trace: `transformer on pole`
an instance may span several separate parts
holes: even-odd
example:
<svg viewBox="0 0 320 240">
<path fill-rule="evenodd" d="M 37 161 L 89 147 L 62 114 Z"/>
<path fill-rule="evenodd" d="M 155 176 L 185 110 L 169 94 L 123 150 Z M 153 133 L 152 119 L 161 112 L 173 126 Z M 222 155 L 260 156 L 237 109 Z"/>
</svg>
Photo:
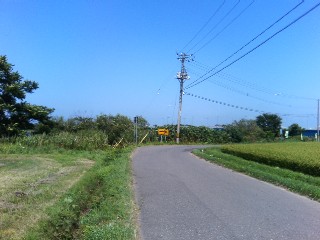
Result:
<svg viewBox="0 0 320 240">
<path fill-rule="evenodd" d="M 177 128 L 176 143 L 179 144 L 180 140 L 180 127 L 181 121 L 182 105 L 183 87 L 183 85 L 184 81 L 189 79 L 191 77 L 189 77 L 185 68 L 185 61 L 190 61 L 192 56 L 193 55 L 188 55 L 184 53 L 180 53 L 179 55 L 177 52 L 178 58 L 177 58 L 181 63 L 181 71 L 177 73 L 177 79 L 179 80 L 180 86 L 179 106 L 178 117 Z"/>
</svg>

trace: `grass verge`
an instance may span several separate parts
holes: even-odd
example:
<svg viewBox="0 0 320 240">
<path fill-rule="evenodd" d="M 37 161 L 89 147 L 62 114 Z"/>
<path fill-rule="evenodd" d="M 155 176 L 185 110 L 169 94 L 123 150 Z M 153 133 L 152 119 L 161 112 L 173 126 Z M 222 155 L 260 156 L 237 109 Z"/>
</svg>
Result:
<svg viewBox="0 0 320 240">
<path fill-rule="evenodd" d="M 134 208 L 134 200 L 131 185 L 131 174 L 130 155 L 133 149 L 129 148 L 124 150 L 95 151 L 93 154 L 96 160 L 96 164 L 65 194 L 61 198 L 54 206 L 48 209 L 48 217 L 35 228 L 29 232 L 26 238 L 30 240 L 41 239 L 127 239 L 125 240 L 135 239 Z"/>
<path fill-rule="evenodd" d="M 320 201 L 320 177 L 313 176 L 290 170 L 263 164 L 251 161 L 235 156 L 224 153 L 221 152 L 221 149 L 216 147 L 217 148 L 207 148 L 202 150 L 198 149 L 193 151 L 193 153 L 202 158 L 220 165 L 245 174 L 267 182 L 273 183 L 273 184 L 284 187 L 291 191 L 307 196 L 315 200 Z"/>
</svg>

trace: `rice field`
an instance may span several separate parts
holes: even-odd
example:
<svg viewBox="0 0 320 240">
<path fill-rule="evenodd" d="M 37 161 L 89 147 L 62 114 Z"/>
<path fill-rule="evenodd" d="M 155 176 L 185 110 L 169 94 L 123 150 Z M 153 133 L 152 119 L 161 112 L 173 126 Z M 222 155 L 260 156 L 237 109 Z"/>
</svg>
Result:
<svg viewBox="0 0 320 240">
<path fill-rule="evenodd" d="M 276 166 L 316 176 L 320 176 L 320 143 L 316 142 L 293 142 L 289 143 L 274 143 L 252 144 L 238 144 L 224 145 L 222 148 L 222 152 L 234 155 L 249 160 L 266 164 L 273 166 Z"/>
</svg>

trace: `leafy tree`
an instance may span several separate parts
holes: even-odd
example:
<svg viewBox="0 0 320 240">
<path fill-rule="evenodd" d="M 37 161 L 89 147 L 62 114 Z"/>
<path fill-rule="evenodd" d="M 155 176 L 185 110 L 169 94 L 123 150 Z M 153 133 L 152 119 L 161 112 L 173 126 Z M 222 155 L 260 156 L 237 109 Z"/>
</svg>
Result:
<svg viewBox="0 0 320 240">
<path fill-rule="evenodd" d="M 295 123 L 291 125 L 290 125 L 288 129 L 289 133 L 289 136 L 296 136 L 301 134 L 304 129 L 296 123 Z"/>
<path fill-rule="evenodd" d="M 51 130 L 53 131 L 51 132 L 59 132 L 66 131 L 66 123 L 63 117 L 61 116 L 57 117 L 56 115 L 56 117 L 52 117 L 52 123 L 53 125 Z"/>
<path fill-rule="evenodd" d="M 280 135 L 280 131 L 282 122 L 282 118 L 275 114 L 270 114 L 267 113 L 257 116 L 256 121 L 257 125 L 267 134 L 267 138 L 269 138 L 274 139 L 274 138 L 279 136 Z"/>
<path fill-rule="evenodd" d="M 47 126 L 50 122 L 50 114 L 55 110 L 44 106 L 33 105 L 25 101 L 26 95 L 27 93 L 31 93 L 38 88 L 38 83 L 28 80 L 23 80 L 23 77 L 17 71 L 13 71 L 13 65 L 7 62 L 7 56 L 0 56 L 0 136 L 10 136 L 18 134 L 25 130 L 29 130 L 34 129 L 35 124 L 41 123 L 42 127 Z"/>
<path fill-rule="evenodd" d="M 72 118 L 73 124 L 74 124 L 77 131 L 80 130 L 91 130 L 96 128 L 96 126 L 95 122 L 93 118 L 89 117 L 75 116 L 77 117 Z"/>
<path fill-rule="evenodd" d="M 103 115 L 105 114 L 101 115 L 96 118 L 96 122 L 98 129 L 104 131 L 108 137 L 108 140 L 109 144 L 113 144 L 117 141 L 119 141 L 122 137 L 128 142 L 132 142 L 133 140 L 133 122 L 127 117 L 123 115 L 117 114 L 116 116 L 108 115 Z"/>
<path fill-rule="evenodd" d="M 102 114 L 96 117 L 96 124 L 98 129 L 106 133 L 111 132 L 114 119 L 115 118 L 111 115 Z"/>
<path fill-rule="evenodd" d="M 149 127 L 149 123 L 148 122 L 145 118 L 140 115 L 139 117 L 138 115 L 138 127 L 141 128 L 148 128 Z"/>
<path fill-rule="evenodd" d="M 231 124 L 225 127 L 225 131 L 229 134 L 231 142 L 253 142 L 261 140 L 265 137 L 265 133 L 263 131 L 257 124 L 255 120 L 250 120 L 242 119 L 239 121 L 235 121 Z"/>
</svg>

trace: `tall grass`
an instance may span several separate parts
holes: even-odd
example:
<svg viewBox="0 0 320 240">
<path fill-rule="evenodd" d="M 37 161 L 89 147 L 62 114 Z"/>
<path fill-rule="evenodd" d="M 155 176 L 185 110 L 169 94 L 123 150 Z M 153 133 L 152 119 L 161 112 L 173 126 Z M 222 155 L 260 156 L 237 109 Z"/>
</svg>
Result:
<svg viewBox="0 0 320 240">
<path fill-rule="evenodd" d="M 81 130 L 76 133 L 68 132 L 60 132 L 46 135 L 46 134 L 27 136 L 7 138 L 2 138 L 0 141 L 0 151 L 5 152 L 6 150 L 12 152 L 16 151 L 20 152 L 24 150 L 22 149 L 29 148 L 41 147 L 48 148 L 58 148 L 80 150 L 90 150 L 105 149 L 109 147 L 108 141 L 108 137 L 103 131 L 95 130 Z"/>
</svg>

